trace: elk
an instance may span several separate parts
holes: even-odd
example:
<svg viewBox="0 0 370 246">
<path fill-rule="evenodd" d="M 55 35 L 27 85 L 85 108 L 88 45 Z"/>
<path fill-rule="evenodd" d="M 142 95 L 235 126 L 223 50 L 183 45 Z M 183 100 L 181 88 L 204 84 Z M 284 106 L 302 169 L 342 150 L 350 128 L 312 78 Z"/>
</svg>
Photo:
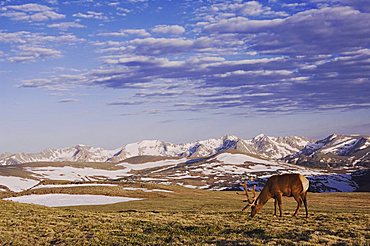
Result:
<svg viewBox="0 0 370 246">
<path fill-rule="evenodd" d="M 280 218 L 282 215 L 282 196 L 293 197 L 297 202 L 297 207 L 293 215 L 296 216 L 300 207 L 304 204 L 306 213 L 306 219 L 308 216 L 307 201 L 306 197 L 309 186 L 309 180 L 302 175 L 298 174 L 284 174 L 282 175 L 275 175 L 270 177 L 267 181 L 265 185 L 257 198 L 256 197 L 255 188 L 255 184 L 252 191 L 253 195 L 251 200 L 248 194 L 247 182 L 242 184 L 244 188 L 247 199 L 243 201 L 248 202 L 248 204 L 241 210 L 243 211 L 249 207 L 251 207 L 251 219 L 263 208 L 263 206 L 267 203 L 269 199 L 273 198 L 275 199 L 274 206 L 274 215 L 277 216 L 277 205 L 279 206 Z"/>
</svg>

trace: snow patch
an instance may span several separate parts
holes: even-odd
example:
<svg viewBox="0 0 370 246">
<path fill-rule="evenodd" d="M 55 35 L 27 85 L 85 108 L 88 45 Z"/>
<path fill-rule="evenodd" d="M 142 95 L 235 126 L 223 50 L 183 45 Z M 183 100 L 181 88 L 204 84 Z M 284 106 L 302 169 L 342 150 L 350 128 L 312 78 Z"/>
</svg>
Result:
<svg viewBox="0 0 370 246">
<path fill-rule="evenodd" d="M 123 190 L 134 191 L 152 192 L 160 192 L 173 193 L 173 191 L 161 189 L 148 189 L 144 188 L 128 187 L 124 187 Z"/>
<path fill-rule="evenodd" d="M 111 204 L 115 203 L 142 200 L 144 200 L 140 198 L 118 197 L 111 196 L 97 195 L 85 195 L 77 194 L 79 195 L 65 194 L 46 194 L 38 195 L 34 194 L 32 195 L 28 195 L 16 197 L 5 198 L 5 200 L 23 203 L 43 205 L 49 207 L 77 206 L 84 205 L 98 205 Z"/>
<path fill-rule="evenodd" d="M 33 189 L 50 188 L 62 188 L 79 187 L 97 187 L 101 186 L 110 187 L 116 187 L 119 185 L 115 184 L 103 184 L 91 183 L 87 183 L 85 184 L 57 184 L 43 185 L 39 185 L 33 188 Z"/>
<path fill-rule="evenodd" d="M 239 164 L 243 164 L 246 162 L 250 162 L 268 164 L 275 164 L 275 162 L 273 162 L 256 158 L 247 155 L 241 154 L 237 154 L 223 153 L 219 155 L 218 155 L 216 159 L 226 164 L 234 164 L 238 165 Z"/>
<path fill-rule="evenodd" d="M 117 164 L 116 166 L 122 166 L 127 168 L 128 172 L 132 170 L 142 170 L 152 168 L 167 166 L 172 165 L 177 165 L 177 164 L 185 162 L 187 160 L 186 158 L 182 158 L 182 159 L 157 161 L 155 162 L 149 162 L 141 164 L 132 164 L 124 162 L 122 163 Z"/>
<path fill-rule="evenodd" d="M 0 185 L 6 186 L 7 187 L 12 191 L 16 192 L 20 192 L 31 188 L 39 183 L 39 181 L 31 179 L 24 178 L 13 176 L 0 176 Z"/>
<path fill-rule="evenodd" d="M 88 167 L 82 168 L 77 168 L 69 166 L 59 167 L 55 167 L 49 166 L 47 167 L 25 167 L 26 170 L 35 174 L 34 176 L 40 177 L 53 180 L 57 180 L 80 181 L 88 181 L 106 179 L 115 179 L 123 177 L 129 176 L 131 175 L 126 173 L 129 171 L 125 169 L 123 170 L 108 170 L 89 168 Z"/>
</svg>

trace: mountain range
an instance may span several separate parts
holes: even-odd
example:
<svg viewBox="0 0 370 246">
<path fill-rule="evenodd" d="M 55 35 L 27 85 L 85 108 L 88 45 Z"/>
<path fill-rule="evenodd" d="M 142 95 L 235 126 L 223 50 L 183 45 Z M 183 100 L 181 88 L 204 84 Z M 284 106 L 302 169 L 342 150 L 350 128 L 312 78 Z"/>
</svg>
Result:
<svg viewBox="0 0 370 246">
<path fill-rule="evenodd" d="M 127 144 L 119 148 L 113 150 L 109 150 L 83 145 L 77 145 L 72 147 L 59 149 L 49 149 L 36 153 L 6 153 L 0 154 L 0 165 L 14 165 L 23 163 L 42 162 L 109 162 L 118 163 L 130 158 L 137 156 L 152 156 L 198 158 L 207 157 L 229 150 L 234 150 L 240 153 L 263 159 L 273 160 L 277 160 L 305 166 L 324 167 L 353 166 L 370 166 L 370 137 L 357 135 L 339 135 L 333 134 L 323 139 L 313 141 L 307 138 L 295 136 L 283 137 L 272 137 L 261 134 L 253 138 L 245 140 L 236 136 L 228 135 L 218 138 L 205 140 L 182 144 L 175 144 L 157 140 L 146 140 L 139 142 Z"/>
<path fill-rule="evenodd" d="M 325 138 L 312 143 L 308 143 L 302 150 L 282 158 L 287 162 L 305 166 L 318 167 L 348 167 L 363 166 L 370 167 L 370 140 L 369 136 L 351 135 L 339 135 L 333 134 Z"/>
</svg>

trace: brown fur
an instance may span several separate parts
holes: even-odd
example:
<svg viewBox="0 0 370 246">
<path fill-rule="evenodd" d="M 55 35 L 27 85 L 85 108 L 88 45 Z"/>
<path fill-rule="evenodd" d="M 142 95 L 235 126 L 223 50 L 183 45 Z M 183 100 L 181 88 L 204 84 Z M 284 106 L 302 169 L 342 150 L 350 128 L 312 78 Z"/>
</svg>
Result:
<svg viewBox="0 0 370 246">
<path fill-rule="evenodd" d="M 297 207 L 293 216 L 296 216 L 299 209 L 302 205 L 304 203 L 306 213 L 306 217 L 308 217 L 307 200 L 306 200 L 308 185 L 308 180 L 303 176 L 299 174 L 285 174 L 281 175 L 275 175 L 270 177 L 259 195 L 252 206 L 251 217 L 254 217 L 256 213 L 258 213 L 267 202 L 269 199 L 273 198 L 275 199 L 274 208 L 275 212 L 274 215 L 276 215 L 276 209 L 277 205 L 279 206 L 280 218 L 282 215 L 282 196 L 293 197 L 297 202 Z"/>
</svg>

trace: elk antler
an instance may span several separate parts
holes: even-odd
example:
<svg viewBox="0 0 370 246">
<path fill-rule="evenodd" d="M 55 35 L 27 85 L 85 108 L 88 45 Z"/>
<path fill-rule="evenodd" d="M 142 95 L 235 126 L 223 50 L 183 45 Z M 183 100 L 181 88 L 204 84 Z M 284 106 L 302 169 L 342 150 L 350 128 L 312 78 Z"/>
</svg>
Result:
<svg viewBox="0 0 370 246">
<path fill-rule="evenodd" d="M 253 188 L 252 192 L 253 196 L 252 200 L 253 198 L 253 202 L 254 202 L 256 198 L 256 194 L 255 189 L 256 189 L 256 185 L 254 185 Z"/>
<path fill-rule="evenodd" d="M 248 189 L 247 185 L 248 179 L 246 179 L 245 182 L 239 184 L 244 188 L 244 196 L 245 195 L 247 199 L 242 201 L 244 202 L 248 202 L 248 204 L 244 207 L 243 207 L 242 211 L 243 211 L 251 206 L 255 203 L 256 199 L 256 195 L 255 188 L 256 190 L 256 185 L 253 186 L 252 192 L 253 196 L 251 200 L 248 193 Z M 252 183 L 253 181 L 253 176 L 251 179 Z M 237 192 L 237 194 L 239 194 L 243 195 L 243 194 Z"/>
<path fill-rule="evenodd" d="M 248 202 L 249 204 L 253 204 L 255 200 L 256 195 L 255 190 L 256 186 L 254 185 L 252 192 L 253 194 L 252 201 L 251 201 L 248 193 L 247 180 L 243 183 L 240 183 L 240 184 L 244 189 L 245 193 L 244 193 L 247 199 L 242 201 L 244 202 Z M 237 192 L 237 194 L 241 194 L 239 193 Z M 248 206 L 247 204 L 246 208 Z"/>
</svg>

